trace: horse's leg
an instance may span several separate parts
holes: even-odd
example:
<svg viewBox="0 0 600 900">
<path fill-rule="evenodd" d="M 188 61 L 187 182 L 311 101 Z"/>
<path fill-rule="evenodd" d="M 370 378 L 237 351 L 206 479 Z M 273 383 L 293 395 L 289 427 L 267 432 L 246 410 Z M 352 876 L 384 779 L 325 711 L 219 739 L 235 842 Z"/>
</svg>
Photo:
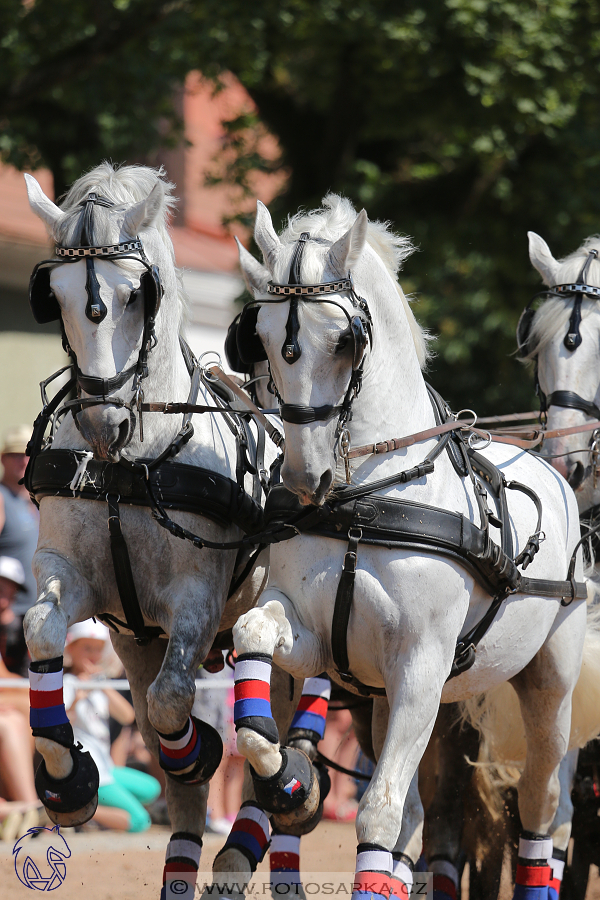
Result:
<svg viewBox="0 0 600 900">
<path fill-rule="evenodd" d="M 64 827 L 82 824 L 93 816 L 97 806 L 98 771 L 89 753 L 83 753 L 74 746 L 73 731 L 65 710 L 62 693 L 63 677 L 63 655 L 68 625 L 92 616 L 95 610 L 89 584 L 69 562 L 55 552 L 39 551 L 34 556 L 34 573 L 41 588 L 37 603 L 25 614 L 24 631 L 31 658 L 30 670 L 31 724 L 36 746 L 43 758 L 36 774 L 36 789 L 52 821 Z"/>
<path fill-rule="evenodd" d="M 560 793 L 559 767 L 567 752 L 570 732 L 572 692 L 579 675 L 586 612 L 584 604 L 564 610 L 549 638 L 529 665 L 511 681 L 518 695 L 527 739 L 527 753 L 525 765 L 518 787 L 518 800 L 521 823 L 524 830 L 519 841 L 519 860 L 514 898 L 518 900 L 546 898 L 550 879 L 550 862 L 552 858 L 552 840 L 549 833 L 558 808 Z M 577 633 L 578 618 L 583 618 L 579 637 Z"/>
<path fill-rule="evenodd" d="M 474 729 L 457 722 L 456 704 L 443 704 L 439 711 L 432 739 L 436 739 L 438 763 L 436 785 L 433 799 L 427 810 L 425 825 L 425 842 L 428 870 L 433 872 L 433 900 L 456 900 L 460 875 L 460 858 L 464 817 L 464 798 L 473 774 L 473 768 L 468 761 L 477 759 L 479 746 L 478 735 Z M 502 852 L 498 863 L 501 870 Z"/>
<path fill-rule="evenodd" d="M 391 884 L 392 892 L 404 900 L 408 896 L 412 879 L 411 865 L 419 855 L 422 842 L 423 811 L 418 794 L 416 772 L 433 728 L 443 685 L 438 676 L 444 664 L 433 666 L 430 659 L 431 645 L 413 648 L 410 660 L 403 658 L 401 672 L 391 668 L 385 674 L 390 710 L 385 737 L 374 774 L 360 803 L 356 823 L 358 843 L 354 892 L 354 900 L 371 895 L 377 900 L 385 895 Z M 374 744 L 376 749 L 381 742 L 382 722 L 378 724 L 375 712 L 383 719 L 383 708 L 379 699 L 374 706 Z"/>
<path fill-rule="evenodd" d="M 163 877 L 161 900 L 184 897 L 193 897 L 202 846 L 202 838 L 205 829 L 208 788 L 207 784 L 192 786 L 182 785 L 167 777 L 166 784 L 166 798 L 171 826 L 173 831 L 167 849 Z M 150 685 L 156 678 L 163 664 L 168 642 L 163 639 L 155 639 L 145 646 L 139 646 L 131 636 L 112 634 L 111 638 L 114 647 L 125 667 L 131 690 L 136 716 L 136 723 L 147 747 L 155 757 L 159 759 L 159 738 L 148 717 L 147 691 Z"/>
<path fill-rule="evenodd" d="M 571 797 L 579 753 L 578 749 L 573 749 L 567 753 L 560 765 L 559 772 L 560 796 L 557 811 L 550 830 L 553 842 L 553 852 L 550 864 L 552 870 L 548 896 L 550 900 L 558 900 L 571 832 L 571 828 L 574 809 Z"/>
<path fill-rule="evenodd" d="M 319 784 L 312 765 L 304 752 L 295 748 L 280 749 L 279 733 L 271 711 L 270 696 L 271 668 L 274 653 L 279 653 L 286 662 L 286 669 L 299 676 L 317 674 L 324 666 L 317 636 L 292 619 L 293 629 L 284 607 L 285 602 L 289 618 L 293 616 L 293 611 L 287 598 L 279 591 L 268 589 L 265 594 L 270 598 L 262 607 L 251 610 L 240 618 L 232 631 L 237 655 L 235 681 L 235 703 L 234 714 L 239 752 L 251 763 L 256 797 L 263 807 L 273 814 L 278 828 L 300 824 L 309 820 L 317 813 L 319 805 Z"/>
<path fill-rule="evenodd" d="M 390 898 L 405 900 L 410 895 L 413 879 L 413 870 L 421 852 L 423 840 L 423 808 L 419 792 L 417 769 L 410 783 L 404 804 L 401 829 L 392 851 L 391 889 Z M 389 706 L 387 698 L 378 697 L 373 701 L 372 720 L 372 740 L 375 756 L 378 761 L 382 752 L 389 724 Z"/>
<path fill-rule="evenodd" d="M 213 874 L 215 882 L 219 883 L 218 875 L 237 873 L 246 880 L 250 877 L 263 857 L 269 845 L 270 827 L 268 817 L 256 800 L 253 783 L 248 765 L 246 764 L 241 808 L 231 832 L 224 846 L 214 859 Z M 281 828 L 273 831 L 271 838 L 271 856 L 270 863 L 273 884 L 299 884 L 299 853 L 300 833 Z M 277 666 L 273 666 L 271 680 L 273 717 L 281 734 L 287 733 L 301 695 L 303 680 L 294 679 Z M 292 870 L 292 863 L 297 863 L 296 871 Z M 317 819 L 312 824 L 315 828 Z"/>
</svg>

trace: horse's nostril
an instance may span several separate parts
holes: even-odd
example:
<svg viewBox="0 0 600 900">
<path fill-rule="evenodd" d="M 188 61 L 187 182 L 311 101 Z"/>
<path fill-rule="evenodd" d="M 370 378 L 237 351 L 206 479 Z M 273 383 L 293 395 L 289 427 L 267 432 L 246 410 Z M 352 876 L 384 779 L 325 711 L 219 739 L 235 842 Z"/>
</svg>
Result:
<svg viewBox="0 0 600 900">
<path fill-rule="evenodd" d="M 579 460 L 568 474 L 567 480 L 572 489 L 576 490 L 580 487 L 584 477 L 585 470 L 583 465 Z"/>
</svg>

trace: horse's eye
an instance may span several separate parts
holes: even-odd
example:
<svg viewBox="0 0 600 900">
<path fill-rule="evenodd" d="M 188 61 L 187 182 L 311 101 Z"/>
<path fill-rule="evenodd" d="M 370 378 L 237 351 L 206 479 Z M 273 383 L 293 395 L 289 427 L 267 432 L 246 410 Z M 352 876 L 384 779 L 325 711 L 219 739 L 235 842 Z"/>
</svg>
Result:
<svg viewBox="0 0 600 900">
<path fill-rule="evenodd" d="M 138 289 L 132 291 L 127 302 L 127 307 L 128 307 L 137 301 L 141 295 L 141 291 L 138 287 Z"/>
<path fill-rule="evenodd" d="M 350 329 L 346 329 L 345 331 L 341 333 L 336 343 L 335 350 L 336 354 L 344 351 L 348 346 L 349 341 L 350 337 Z"/>
</svg>

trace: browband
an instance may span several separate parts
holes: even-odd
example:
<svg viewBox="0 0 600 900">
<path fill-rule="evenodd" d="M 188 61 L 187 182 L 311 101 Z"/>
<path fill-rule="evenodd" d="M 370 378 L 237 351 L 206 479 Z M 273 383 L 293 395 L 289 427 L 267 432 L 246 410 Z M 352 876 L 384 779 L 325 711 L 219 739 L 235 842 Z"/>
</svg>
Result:
<svg viewBox="0 0 600 900">
<path fill-rule="evenodd" d="M 332 293 L 353 290 L 352 279 L 341 279 L 343 280 L 329 282 L 313 285 L 290 285 L 276 284 L 269 282 L 266 289 L 267 293 L 275 295 L 308 295 Z"/>
<path fill-rule="evenodd" d="M 554 285 L 550 290 L 562 294 L 569 294 L 578 293 L 586 295 L 591 295 L 596 297 L 600 297 L 600 287 L 584 284 L 586 283 L 574 283 L 568 284 Z"/>
<path fill-rule="evenodd" d="M 138 238 L 134 240 L 125 242 L 114 245 L 99 247 L 86 247 L 70 248 L 56 247 L 55 250 L 56 255 L 62 257 L 109 257 L 118 254 L 134 251 L 138 251 L 143 252 L 142 241 Z"/>
</svg>

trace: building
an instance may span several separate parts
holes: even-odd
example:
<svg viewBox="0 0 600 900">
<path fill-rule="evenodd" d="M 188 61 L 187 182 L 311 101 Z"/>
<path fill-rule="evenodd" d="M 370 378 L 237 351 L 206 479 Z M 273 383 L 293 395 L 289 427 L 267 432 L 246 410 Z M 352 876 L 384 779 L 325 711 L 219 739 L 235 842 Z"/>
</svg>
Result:
<svg viewBox="0 0 600 900">
<path fill-rule="evenodd" d="M 191 73 L 177 101 L 182 104 L 188 147 L 162 153 L 151 164 L 164 164 L 171 181 L 175 181 L 180 202 L 172 231 L 177 263 L 184 269 L 184 281 L 189 298 L 188 339 L 196 355 L 211 348 L 222 353 L 226 328 L 235 314 L 235 299 L 244 289 L 237 263 L 237 251 L 233 235 L 222 226 L 223 217 L 236 211 L 236 198 L 223 186 L 205 187 L 205 173 L 216 165 L 224 143 L 222 122 L 251 107 L 251 102 L 242 87 L 231 76 L 217 95 L 197 74 Z M 52 254 L 44 227 L 29 208 L 23 174 L 8 166 L 0 166 L 0 385 L 0 434 L 20 423 L 31 423 L 40 409 L 39 382 L 67 363 L 61 345 L 57 323 L 37 326 L 30 312 L 27 294 L 30 274 L 35 264 Z M 281 184 L 279 177 L 258 176 L 253 186 L 256 196 L 268 203 Z M 39 170 L 33 173 L 48 196 L 54 198 L 50 172 Z M 277 149 L 274 140 L 265 135 L 261 144 L 262 153 L 276 155 Z M 247 237 L 241 227 L 232 230 L 244 241 Z"/>
</svg>

